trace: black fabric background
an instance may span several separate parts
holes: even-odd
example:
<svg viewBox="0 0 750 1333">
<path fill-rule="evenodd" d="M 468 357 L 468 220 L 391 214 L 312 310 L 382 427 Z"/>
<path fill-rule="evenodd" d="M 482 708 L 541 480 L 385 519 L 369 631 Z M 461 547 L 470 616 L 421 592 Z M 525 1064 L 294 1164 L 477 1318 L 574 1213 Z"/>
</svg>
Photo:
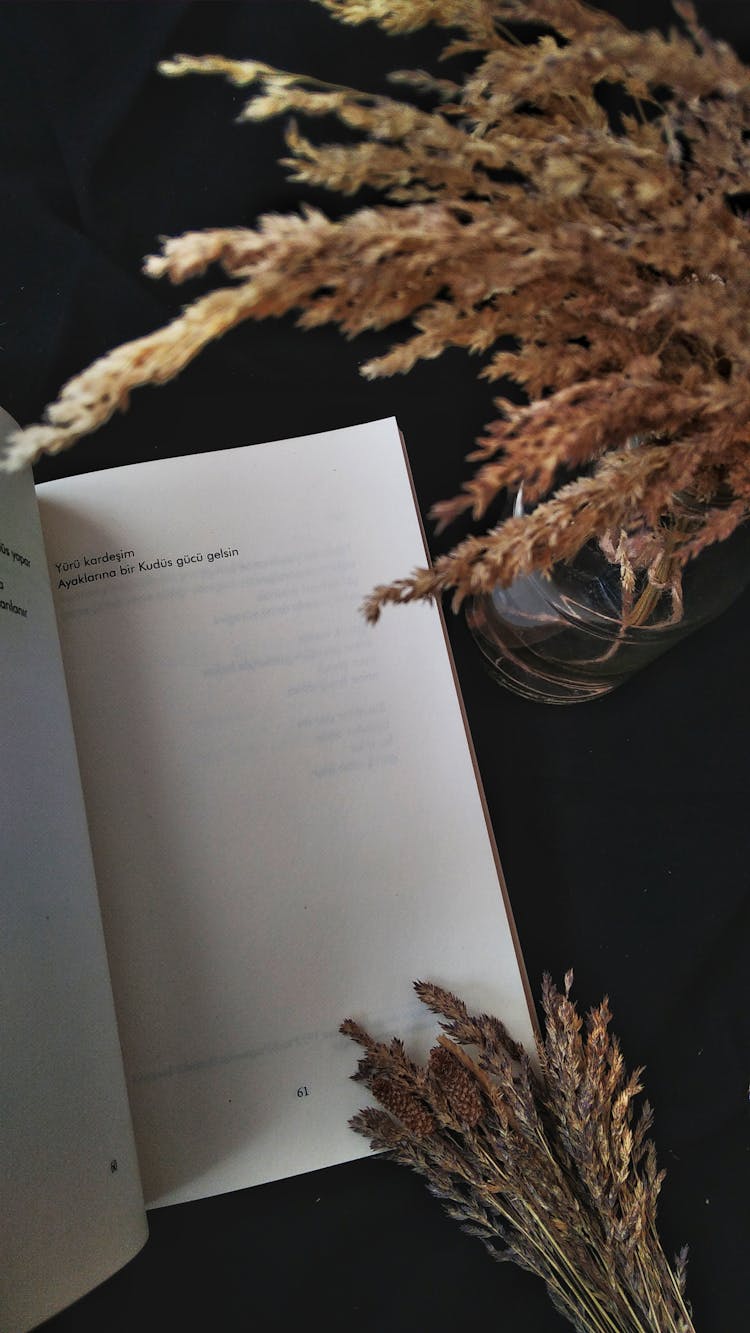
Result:
<svg viewBox="0 0 750 1333">
<path fill-rule="evenodd" d="M 584 1008 L 608 992 L 629 1064 L 645 1064 L 661 1164 L 668 1169 L 660 1216 L 667 1252 L 690 1243 L 689 1291 L 700 1333 L 721 1333 L 746 1326 L 748 1215 L 748 795 L 750 595 L 605 700 L 564 710 L 525 703 L 488 679 L 461 618 L 448 618 L 458 669 L 530 980 L 537 996 L 542 973 L 575 969 L 577 998 Z M 387 69 L 430 65 L 442 41 L 434 32 L 399 39 L 342 27 L 307 0 L 253 0 L 245 4 L 34 3 L 1 5 L 0 402 L 23 424 L 33 422 L 65 379 L 118 342 L 157 327 L 208 284 L 193 282 L 179 290 L 143 277 L 139 264 L 161 236 L 214 225 L 251 224 L 259 214 L 312 200 L 334 215 L 352 204 L 287 183 L 282 167 L 283 124 L 235 124 L 244 95 L 215 79 L 164 80 L 154 71 L 158 58 L 180 51 L 252 57 L 371 90 L 384 88 Z M 381 1160 L 365 1161 L 151 1214 L 149 1244 L 123 1271 L 47 1326 L 56 1333 L 188 1327 L 345 1330 L 440 1333 L 474 1324 L 539 1333 L 565 1328 L 538 1281 L 509 1265 L 498 1266 L 442 1212 L 418 1178 Z M 491 388 L 477 381 L 478 362 L 451 353 L 402 377 L 369 385 L 357 375 L 359 364 L 391 341 L 391 331 L 347 342 L 332 328 L 304 335 L 288 319 L 241 327 L 209 350 L 171 386 L 137 391 L 127 412 L 70 452 L 38 464 L 38 479 L 148 459 L 291 436 L 395 414 L 405 434 L 422 511 L 456 490 L 466 472 L 462 459 L 491 412 Z M 750 58 L 750 14 L 745 0 L 716 0 L 703 6 L 704 22 Z M 670 22 L 667 3 L 611 0 L 610 9 L 636 27 Z"/>
</svg>

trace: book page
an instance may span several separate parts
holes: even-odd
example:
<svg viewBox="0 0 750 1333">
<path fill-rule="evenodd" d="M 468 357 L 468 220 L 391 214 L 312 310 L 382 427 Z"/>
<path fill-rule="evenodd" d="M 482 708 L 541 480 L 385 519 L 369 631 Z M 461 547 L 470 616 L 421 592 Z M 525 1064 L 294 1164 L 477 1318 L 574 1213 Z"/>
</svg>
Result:
<svg viewBox="0 0 750 1333">
<path fill-rule="evenodd" d="M 370 1151 L 347 1126 L 363 1095 L 350 1080 L 358 1052 L 337 1030 L 345 1016 L 357 1017 L 379 1036 L 400 1035 L 424 1055 L 436 1024 L 412 994 L 413 979 L 431 979 L 502 1015 L 519 1039 L 532 1041 L 528 1008 L 439 614 L 432 605 L 395 609 L 371 628 L 358 609 L 373 584 L 403 574 L 426 557 L 397 426 L 392 420 L 295 440 L 150 463 L 56 481 L 38 488 L 64 653 L 145 1191 L 150 1205 L 171 1203 L 329 1165 Z"/>
<path fill-rule="evenodd" d="M 0 1211 L 0 1327 L 7 1333 L 31 1328 L 72 1302 L 120 1267 L 143 1245 L 147 1232 L 71 723 L 31 473 L 0 477 L 0 744 L 3 790 L 0 812 L 2 859 L 0 954 L 2 1106 L 0 1141 L 2 1204 Z M 15 424 L 0 412 L 0 434 Z"/>
</svg>

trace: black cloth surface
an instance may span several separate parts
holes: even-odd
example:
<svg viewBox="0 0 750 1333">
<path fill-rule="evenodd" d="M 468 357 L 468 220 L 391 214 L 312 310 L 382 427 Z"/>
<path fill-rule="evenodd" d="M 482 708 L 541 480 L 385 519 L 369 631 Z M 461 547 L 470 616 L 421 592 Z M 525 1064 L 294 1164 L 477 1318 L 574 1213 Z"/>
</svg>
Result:
<svg viewBox="0 0 750 1333">
<path fill-rule="evenodd" d="M 608 993 L 629 1065 L 644 1064 L 660 1162 L 668 1171 L 659 1215 L 667 1253 L 690 1244 L 688 1289 L 700 1333 L 723 1333 L 746 1326 L 748 1215 L 748 795 L 750 593 L 721 616 L 605 699 L 564 709 L 526 703 L 492 683 L 461 617 L 449 617 L 450 636 L 529 977 L 536 996 L 545 969 L 558 980 L 573 966 L 576 998 L 584 1009 Z M 215 79 L 166 80 L 156 73 L 156 61 L 177 51 L 250 57 L 365 89 L 386 90 L 386 70 L 432 66 L 443 39 L 435 30 L 400 38 L 343 26 L 307 0 L 252 0 L 248 3 L 5 4 L 0 9 L 2 67 L 0 403 L 24 425 L 36 421 L 63 381 L 117 343 L 156 328 L 216 279 L 174 288 L 143 276 L 141 262 L 163 236 L 211 226 L 251 224 L 263 212 L 292 210 L 308 199 L 335 216 L 359 204 L 289 183 L 277 160 L 283 155 L 283 122 L 236 124 L 245 94 Z M 544 1333 L 565 1328 L 539 1281 L 510 1265 L 499 1266 L 447 1216 L 415 1176 L 380 1159 L 363 1161 L 150 1214 L 149 1244 L 123 1271 L 46 1326 L 58 1333 L 208 1326 L 220 1330 L 360 1329 L 362 1333 L 453 1330 L 471 1325 Z M 472 441 L 493 414 L 491 387 L 476 378 L 481 364 L 456 350 L 397 379 L 365 383 L 358 365 L 391 343 L 393 331 L 345 341 L 334 327 L 303 334 L 290 318 L 243 325 L 208 350 L 171 385 L 135 392 L 128 411 L 68 453 L 38 463 L 37 480 L 138 461 L 304 434 L 394 414 L 405 435 L 421 510 L 458 490 Z M 716 0 L 703 6 L 704 23 L 750 57 L 750 12 L 744 0 Z M 612 0 L 611 9 L 633 26 L 669 23 L 667 3 Z M 434 553 L 451 542 L 430 537 Z"/>
</svg>

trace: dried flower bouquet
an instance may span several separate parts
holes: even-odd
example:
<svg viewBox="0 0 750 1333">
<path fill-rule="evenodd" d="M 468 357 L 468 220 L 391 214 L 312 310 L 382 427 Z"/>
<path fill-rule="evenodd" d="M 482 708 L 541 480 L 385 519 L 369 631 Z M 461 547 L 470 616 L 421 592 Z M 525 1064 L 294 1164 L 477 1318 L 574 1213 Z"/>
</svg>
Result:
<svg viewBox="0 0 750 1333">
<path fill-rule="evenodd" d="M 250 121 L 288 112 L 337 116 L 362 142 L 316 145 L 288 126 L 289 165 L 295 180 L 349 194 L 369 185 L 385 200 L 333 222 L 312 208 L 297 216 L 268 215 L 257 226 L 190 233 L 167 241 L 145 271 L 178 283 L 217 264 L 233 282 L 200 298 L 165 328 L 113 350 L 67 384 L 41 424 L 16 434 L 5 463 L 10 468 L 65 448 L 125 407 L 132 388 L 173 378 L 204 346 L 242 321 L 299 310 L 303 329 L 333 321 L 349 336 L 411 318 L 415 333 L 362 368 L 369 378 L 403 372 L 455 345 L 483 355 L 481 376 L 513 382 L 528 401 L 497 400 L 498 413 L 469 456 L 478 465 L 459 496 L 435 506 L 433 516 L 441 527 L 466 512 L 481 521 L 500 492 L 521 487 L 530 511 L 462 541 L 428 568 L 373 591 L 364 608 L 374 621 L 384 604 L 453 593 L 453 603 L 572 557 L 594 538 L 619 566 L 629 595 L 637 573 L 645 590 L 671 581 L 690 558 L 732 532 L 750 512 L 750 234 L 736 201 L 750 181 L 750 77 L 740 58 L 701 29 L 690 0 L 673 0 L 681 30 L 639 33 L 577 0 L 318 0 L 344 23 L 375 21 L 392 34 L 434 23 L 455 31 L 443 54 L 472 62 L 463 80 L 412 71 L 392 76 L 412 91 L 413 102 L 367 94 L 248 61 L 180 56 L 162 66 L 167 75 L 220 74 L 239 85 L 261 85 L 242 113 Z M 704 505 L 700 523 L 681 527 L 672 514 L 685 491 Z M 619 89 L 619 108 L 604 110 L 602 90 Z"/>
<path fill-rule="evenodd" d="M 398 1038 L 387 1045 L 374 1040 L 358 1023 L 347 1019 L 341 1029 L 365 1049 L 355 1076 L 378 1098 L 382 1109 L 369 1107 L 353 1118 L 352 1127 L 371 1140 L 372 1146 L 421 1174 L 452 1217 L 483 1241 L 493 1258 L 513 1261 L 542 1278 L 557 1309 L 582 1333 L 695 1333 L 685 1294 L 686 1249 L 670 1267 L 659 1241 L 656 1223 L 657 1200 L 664 1174 L 658 1171 L 654 1146 L 647 1136 L 653 1117 L 647 1102 L 634 1114 L 642 1070 L 627 1073 L 617 1039 L 608 1030 L 611 1015 L 606 999 L 586 1017 L 586 1029 L 570 997 L 571 973 L 561 994 L 547 977 L 542 988 L 546 1032 L 537 1049 L 541 1075 L 496 1017 L 471 1015 L 458 998 L 433 984 L 416 983 L 418 997 L 442 1019 L 443 1033 L 423 1069 L 410 1060 Z"/>
</svg>

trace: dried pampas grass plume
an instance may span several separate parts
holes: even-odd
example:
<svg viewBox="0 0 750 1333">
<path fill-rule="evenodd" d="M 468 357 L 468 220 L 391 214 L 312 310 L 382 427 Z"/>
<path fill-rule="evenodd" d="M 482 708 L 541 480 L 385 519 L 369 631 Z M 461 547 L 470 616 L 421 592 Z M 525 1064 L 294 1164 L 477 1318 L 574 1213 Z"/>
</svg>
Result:
<svg viewBox="0 0 750 1333">
<path fill-rule="evenodd" d="M 750 514 L 750 237 L 747 220 L 732 201 L 750 188 L 750 72 L 729 47 L 705 33 L 689 0 L 673 0 L 681 30 L 632 32 L 611 16 L 575 0 L 318 0 L 337 18 L 352 25 L 372 20 L 394 35 L 432 23 L 451 30 L 443 56 L 469 56 L 473 67 L 461 81 L 417 70 L 393 75 L 415 98 L 410 101 L 370 94 L 248 61 L 178 55 L 160 67 L 169 76 L 216 75 L 257 89 L 241 115 L 251 121 L 279 114 L 333 115 L 361 137 L 357 143 L 314 144 L 290 121 L 286 164 L 295 180 L 353 196 L 363 185 L 379 190 L 383 202 L 332 222 L 318 210 L 261 218 L 256 227 L 190 233 L 168 241 L 146 264 L 147 274 L 179 283 L 216 265 L 230 282 L 186 308 L 169 326 L 112 351 L 66 385 L 44 419 L 13 437 L 3 465 L 11 469 L 70 446 L 126 407 L 131 390 L 175 377 L 203 347 L 243 321 L 296 311 L 303 329 L 333 321 L 347 336 L 412 320 L 413 334 L 362 367 L 367 378 L 408 372 L 417 362 L 456 346 L 483 357 L 480 375 L 492 381 L 513 381 L 525 404 L 497 398 L 498 413 L 468 457 L 477 465 L 461 494 L 434 507 L 439 527 L 467 513 L 479 523 L 501 491 L 521 487 L 533 511 L 462 542 L 434 565 L 372 592 L 364 611 L 374 622 L 385 604 L 452 594 L 454 608 L 472 594 L 570 558 L 592 537 L 613 552 L 635 546 L 650 553 L 652 574 L 662 558 L 666 529 L 673 570 L 731 532 Z M 701 524 L 684 531 L 671 520 L 685 490 L 705 505 Z M 619 108 L 605 111 L 603 89 L 619 89 Z"/>
</svg>

